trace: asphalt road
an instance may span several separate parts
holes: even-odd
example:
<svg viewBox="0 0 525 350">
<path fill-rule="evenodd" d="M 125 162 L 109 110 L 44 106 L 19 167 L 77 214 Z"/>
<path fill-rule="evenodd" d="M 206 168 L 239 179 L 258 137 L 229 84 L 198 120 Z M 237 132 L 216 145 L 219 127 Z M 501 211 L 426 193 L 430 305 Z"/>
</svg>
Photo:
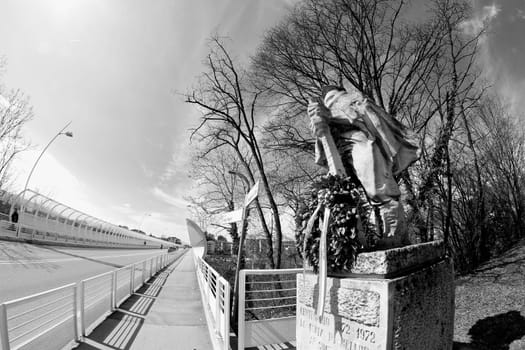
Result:
<svg viewBox="0 0 525 350">
<path fill-rule="evenodd" d="M 90 248 L 77 248 L 50 246 L 41 246 L 16 242 L 0 241 L 0 303 L 47 290 L 78 281 L 165 253 L 167 250 L 153 249 L 112 249 Z"/>
</svg>

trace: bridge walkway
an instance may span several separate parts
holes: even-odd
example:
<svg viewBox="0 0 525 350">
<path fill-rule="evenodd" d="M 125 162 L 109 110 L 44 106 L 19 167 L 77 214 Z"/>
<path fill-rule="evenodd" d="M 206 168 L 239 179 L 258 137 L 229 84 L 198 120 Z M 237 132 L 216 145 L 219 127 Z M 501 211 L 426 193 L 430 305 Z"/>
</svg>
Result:
<svg viewBox="0 0 525 350">
<path fill-rule="evenodd" d="M 203 307 L 193 259 L 193 253 L 190 251 L 166 269 L 150 280 L 127 300 L 112 314 L 89 334 L 79 345 L 76 349 L 81 350 L 107 349 L 130 350 L 152 350 L 181 349 L 208 350 L 213 348 Z"/>
</svg>

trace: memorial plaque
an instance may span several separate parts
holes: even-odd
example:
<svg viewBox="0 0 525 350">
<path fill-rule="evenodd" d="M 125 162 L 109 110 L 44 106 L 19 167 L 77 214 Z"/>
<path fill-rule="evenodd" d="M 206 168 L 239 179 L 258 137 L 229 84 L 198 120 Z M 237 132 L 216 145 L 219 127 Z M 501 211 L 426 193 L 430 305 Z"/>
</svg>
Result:
<svg viewBox="0 0 525 350">
<path fill-rule="evenodd" d="M 394 349 L 417 350 L 452 350 L 453 345 L 454 295 L 454 276 L 451 259 L 447 258 L 437 262 L 431 257 L 430 264 L 425 264 L 405 275 L 394 278 L 377 278 L 367 274 L 363 277 L 340 278 L 328 276 L 324 313 L 322 317 L 318 317 L 316 313 L 319 292 L 317 276 L 311 273 L 297 275 L 297 307 L 296 340 L 298 350 L 389 350 Z M 411 255 L 412 248 L 405 248 L 406 252 Z M 399 257 L 399 253 L 390 256 Z"/>
<path fill-rule="evenodd" d="M 315 312 L 318 292 L 317 276 L 310 274 L 304 275 L 298 274 L 298 288 L 297 313 L 297 348 L 303 350 L 384 350 L 389 349 L 389 332 L 391 325 L 388 321 L 388 285 L 385 281 L 375 280 L 366 281 L 353 279 L 328 279 L 327 294 L 325 301 L 326 306 L 322 317 L 318 317 Z"/>
</svg>

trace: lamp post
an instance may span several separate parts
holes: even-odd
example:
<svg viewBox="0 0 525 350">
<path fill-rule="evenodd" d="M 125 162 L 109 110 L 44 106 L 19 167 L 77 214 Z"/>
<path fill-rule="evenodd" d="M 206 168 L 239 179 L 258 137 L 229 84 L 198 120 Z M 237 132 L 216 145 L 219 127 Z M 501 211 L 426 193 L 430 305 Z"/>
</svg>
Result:
<svg viewBox="0 0 525 350">
<path fill-rule="evenodd" d="M 38 163 L 45 152 L 50 146 L 60 135 L 64 135 L 69 137 L 73 137 L 73 133 L 70 131 L 64 131 L 71 123 L 72 122 L 68 122 L 49 142 L 42 151 L 39 156 L 36 160 L 32 167 L 25 183 L 24 190 L 23 188 L 22 194 L 26 194 L 25 193 L 28 187 L 29 182 L 34 171 Z M 20 209 L 20 215 L 22 215 L 24 207 L 24 202 L 22 196 L 22 203 Z M 17 227 L 17 237 L 19 236 L 20 228 L 20 223 Z"/>
</svg>

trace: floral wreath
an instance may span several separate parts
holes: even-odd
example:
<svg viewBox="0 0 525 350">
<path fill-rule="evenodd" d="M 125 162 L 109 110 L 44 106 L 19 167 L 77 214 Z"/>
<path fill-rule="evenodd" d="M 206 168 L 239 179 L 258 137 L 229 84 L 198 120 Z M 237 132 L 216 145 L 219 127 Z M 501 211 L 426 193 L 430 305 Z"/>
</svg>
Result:
<svg viewBox="0 0 525 350">
<path fill-rule="evenodd" d="M 299 228 L 296 234 L 297 249 L 317 274 L 319 262 L 319 250 L 323 212 L 326 207 L 330 208 L 331 212 L 327 235 L 327 257 L 328 268 L 333 271 L 347 271 L 351 269 L 357 254 L 363 247 L 361 242 L 364 238 L 368 246 L 373 246 L 377 239 L 374 226 L 369 220 L 371 207 L 363 190 L 360 185 L 354 178 L 328 174 L 313 183 L 303 208 L 298 214 Z"/>
</svg>

